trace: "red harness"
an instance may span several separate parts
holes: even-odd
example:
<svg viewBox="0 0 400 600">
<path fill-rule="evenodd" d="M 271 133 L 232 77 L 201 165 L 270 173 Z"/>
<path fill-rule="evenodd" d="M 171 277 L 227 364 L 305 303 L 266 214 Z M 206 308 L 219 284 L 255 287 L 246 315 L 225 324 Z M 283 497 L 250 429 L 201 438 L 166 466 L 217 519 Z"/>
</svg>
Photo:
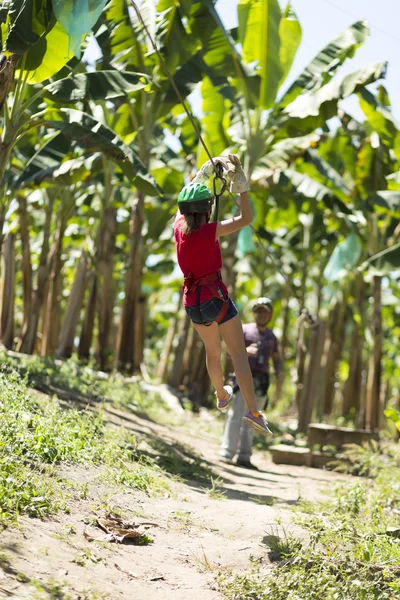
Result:
<svg viewBox="0 0 400 600">
<path fill-rule="evenodd" d="M 204 323 L 201 316 L 200 305 L 201 287 L 206 287 L 211 291 L 214 297 L 223 300 L 223 304 L 220 311 L 215 320 L 215 322 L 219 323 L 223 320 L 227 313 L 229 308 L 229 297 L 226 297 L 222 289 L 222 279 L 220 271 L 215 271 L 195 280 L 190 273 L 184 280 L 184 294 L 192 293 L 196 293 L 196 306 L 199 318 L 202 324 L 208 326 L 212 323 Z"/>
</svg>

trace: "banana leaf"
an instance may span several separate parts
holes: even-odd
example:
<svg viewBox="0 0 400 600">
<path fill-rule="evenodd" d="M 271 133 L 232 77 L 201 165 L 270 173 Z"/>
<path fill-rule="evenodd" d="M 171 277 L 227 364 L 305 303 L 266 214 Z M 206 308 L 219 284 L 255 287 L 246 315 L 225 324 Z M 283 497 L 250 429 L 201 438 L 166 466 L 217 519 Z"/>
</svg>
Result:
<svg viewBox="0 0 400 600">
<path fill-rule="evenodd" d="M 54 14 L 65 30 L 68 34 L 70 39 L 70 47 L 78 59 L 81 59 L 81 44 L 83 36 L 88 33 L 96 23 L 100 16 L 104 7 L 107 3 L 107 0 L 52 0 Z"/>
<path fill-rule="evenodd" d="M 352 94 L 358 92 L 367 85 L 376 81 L 386 75 L 387 63 L 376 63 L 346 76 L 338 81 L 334 80 L 316 91 L 301 94 L 280 113 L 272 116 L 271 121 L 276 132 L 276 140 L 290 136 L 306 135 L 318 128 L 324 128 L 327 120 L 337 115 L 338 103 Z"/>
<path fill-rule="evenodd" d="M 35 84 L 40 83 L 52 77 L 56 74 L 72 59 L 74 55 L 69 48 L 69 37 L 58 21 L 48 34 L 40 39 L 38 43 L 27 52 L 25 66 L 25 70 L 30 72 L 27 80 L 29 84 Z"/>
<path fill-rule="evenodd" d="M 352 58 L 355 52 L 366 40 L 369 36 L 369 27 L 367 22 L 363 20 L 355 23 L 350 27 L 345 30 L 337 37 L 320 51 L 303 72 L 290 87 L 279 102 L 279 108 L 283 108 L 294 101 L 301 94 L 306 93 L 320 88 L 329 82 L 347 58 Z"/>
<path fill-rule="evenodd" d="M 400 191 L 383 190 L 385 191 L 379 191 L 371 195 L 368 199 L 370 203 L 377 207 L 384 212 L 387 212 L 392 215 L 399 218 L 400 216 Z"/>
<path fill-rule="evenodd" d="M 338 243 L 335 248 L 324 270 L 323 276 L 331 283 L 344 278 L 352 271 L 357 264 L 362 252 L 362 248 L 355 234 L 351 233 L 344 241 Z"/>
<path fill-rule="evenodd" d="M 149 195 L 157 195 L 161 191 L 153 178 L 135 152 L 131 147 L 124 144 L 114 131 L 105 125 L 101 124 L 88 114 L 74 109 L 63 108 L 58 110 L 49 109 L 48 116 L 44 124 L 49 128 L 61 131 L 66 137 L 71 139 L 81 147 L 93 152 L 99 151 L 115 162 L 139 190 Z"/>
<path fill-rule="evenodd" d="M 246 63 L 255 63 L 255 69 L 261 80 L 261 84 L 259 100 L 260 108 L 269 109 L 274 105 L 278 89 L 282 79 L 283 71 L 280 61 L 280 33 L 281 11 L 278 0 L 265 0 L 258 2 L 251 0 L 241 0 L 238 5 L 239 37 L 243 50 L 243 56 Z"/>
<path fill-rule="evenodd" d="M 17 54 L 23 54 L 38 43 L 41 37 L 50 31 L 56 21 L 53 14 L 51 0 L 42 0 L 39 2 L 35 0 L 10 0 L 2 6 L 7 9 L 7 12 L 10 23 L 8 34 L 5 41 L 5 49 L 10 52 Z"/>
<path fill-rule="evenodd" d="M 144 88 L 148 85 L 149 79 L 147 75 L 141 73 L 127 72 L 123 72 L 116 70 L 100 71 L 77 74 L 57 81 L 45 87 L 45 96 L 49 97 L 59 102 L 70 103 L 91 99 L 96 100 L 106 100 L 126 96 L 131 93 Z"/>
<path fill-rule="evenodd" d="M 369 274 L 395 276 L 397 279 L 400 278 L 400 243 L 397 244 L 374 255 L 361 264 L 360 270 L 368 272 Z"/>
<path fill-rule="evenodd" d="M 290 72 L 293 62 L 302 39 L 302 29 L 295 13 L 289 2 L 283 12 L 282 15 L 279 28 L 280 44 L 279 54 L 281 71 L 282 73 L 278 88 L 283 84 Z"/>
</svg>

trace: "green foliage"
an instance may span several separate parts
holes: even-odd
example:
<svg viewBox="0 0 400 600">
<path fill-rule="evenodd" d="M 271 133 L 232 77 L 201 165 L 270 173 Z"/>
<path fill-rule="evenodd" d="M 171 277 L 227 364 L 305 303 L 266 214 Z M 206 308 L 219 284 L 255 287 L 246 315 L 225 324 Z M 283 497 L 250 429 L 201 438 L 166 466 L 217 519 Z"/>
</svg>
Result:
<svg viewBox="0 0 400 600">
<path fill-rule="evenodd" d="M 98 412 L 76 410 L 72 408 L 62 409 L 57 402 L 48 400 L 30 392 L 19 375 L 13 371 L 0 374 L 1 389 L 0 400 L 2 415 L 0 422 L 0 525 L 6 525 L 15 521 L 21 513 L 36 517 L 43 517 L 60 509 L 67 510 L 65 503 L 61 501 L 62 495 L 61 483 L 54 477 L 55 471 L 48 466 L 64 462 L 69 464 L 94 465 L 108 464 L 110 480 L 124 486 L 149 492 L 164 489 L 168 486 L 162 479 L 160 471 L 136 463 L 136 438 L 125 429 L 107 426 Z M 65 369 L 59 369 L 58 386 L 64 378 L 68 380 L 68 390 L 74 386 Z M 81 392 L 92 390 L 93 380 L 81 380 Z M 42 378 L 49 378 L 49 371 L 41 374 Z M 57 388 L 52 381 L 53 391 Z"/>
<path fill-rule="evenodd" d="M 77 74 L 67 78 L 61 79 L 45 87 L 45 96 L 57 101 L 68 104 L 91 99 L 94 100 L 107 100 L 116 98 L 125 97 L 129 94 L 144 88 L 149 84 L 148 77 L 141 73 L 122 72 L 116 70 L 102 71 Z"/>
<path fill-rule="evenodd" d="M 394 423 L 395 425 L 397 430 L 400 431 L 400 412 L 394 408 L 392 406 L 391 408 L 387 408 L 384 412 L 384 413 L 388 420 Z"/>
<path fill-rule="evenodd" d="M 267 0 L 263 2 L 243 1 L 238 4 L 239 38 L 243 48 L 243 56 L 246 63 L 256 63 L 256 71 L 261 79 L 261 86 L 259 100 L 261 108 L 268 109 L 272 107 L 275 101 L 277 91 L 283 75 L 280 60 L 280 31 L 281 11 L 278 0 Z"/>
<path fill-rule="evenodd" d="M 40 39 L 54 25 L 52 5 L 51 0 L 43 0 L 39 2 L 32 0 L 25 0 L 22 2 L 19 0 L 10 0 L 5 7 L 8 11 L 8 15 L 10 19 L 10 25 L 7 37 L 5 41 L 5 49 L 12 53 L 23 54 L 30 48 L 36 45 Z"/>
<path fill-rule="evenodd" d="M 95 25 L 100 16 L 102 11 L 108 0 L 52 0 L 54 12 L 57 19 L 68 33 L 70 37 L 71 46 L 77 58 L 81 58 L 81 44 L 83 36 L 90 32 L 91 28 Z"/>
<path fill-rule="evenodd" d="M 400 568 L 400 549 L 397 537 L 399 529 L 400 483 L 399 451 L 395 445 L 388 451 L 381 452 L 376 445 L 374 448 L 359 450 L 364 456 L 367 452 L 374 457 L 372 463 L 380 457 L 380 467 L 371 469 L 375 477 L 373 482 L 366 480 L 345 486 L 337 490 L 332 498 L 323 503 L 300 505 L 296 520 L 307 532 L 309 540 L 306 544 L 292 536 L 289 544 L 279 535 L 263 538 L 272 550 L 276 550 L 276 560 L 281 560 L 269 575 L 259 569 L 239 576 L 220 575 L 219 581 L 222 591 L 229 600 L 309 600 L 395 600 L 400 592 L 399 578 Z"/>
<path fill-rule="evenodd" d="M 0 448 L 0 527 L 15 522 L 18 516 L 25 514 L 31 517 L 41 518 L 58 511 L 63 505 L 55 497 L 55 482 L 46 471 L 38 473 L 24 465 L 18 458 L 7 454 L 1 443 Z"/>
</svg>

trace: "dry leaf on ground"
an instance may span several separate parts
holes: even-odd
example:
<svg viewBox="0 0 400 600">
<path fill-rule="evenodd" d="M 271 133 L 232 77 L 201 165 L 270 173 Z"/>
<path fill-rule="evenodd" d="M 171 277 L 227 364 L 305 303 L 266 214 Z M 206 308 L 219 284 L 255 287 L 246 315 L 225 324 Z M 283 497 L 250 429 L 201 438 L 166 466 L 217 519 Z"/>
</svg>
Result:
<svg viewBox="0 0 400 600">
<path fill-rule="evenodd" d="M 146 532 L 142 529 L 146 529 L 151 526 L 158 526 L 153 523 L 136 523 L 132 521 L 125 521 L 119 516 L 107 514 L 106 517 L 97 518 L 97 522 L 100 528 L 107 533 L 106 540 L 112 542 L 123 543 L 123 541 L 130 539 L 136 539 L 144 536 Z"/>
</svg>

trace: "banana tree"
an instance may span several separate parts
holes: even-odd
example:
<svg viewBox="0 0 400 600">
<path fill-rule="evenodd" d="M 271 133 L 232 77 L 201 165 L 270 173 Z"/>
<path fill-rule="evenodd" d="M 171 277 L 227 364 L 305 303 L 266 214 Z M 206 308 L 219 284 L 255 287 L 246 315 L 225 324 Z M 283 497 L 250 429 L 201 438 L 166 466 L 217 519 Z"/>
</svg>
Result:
<svg viewBox="0 0 400 600">
<path fill-rule="evenodd" d="M 399 230 L 400 196 L 397 190 L 396 176 L 390 174 L 398 169 L 400 155 L 398 149 L 399 129 L 389 108 L 389 101 L 385 90 L 381 86 L 376 97 L 366 90 L 360 92 L 360 101 L 367 118 L 364 124 L 358 123 L 345 114 L 341 115 L 342 126 L 322 143 L 317 151 L 309 150 L 303 160 L 297 161 L 295 169 L 285 169 L 280 178 L 281 183 L 289 180 L 295 189 L 301 188 L 304 194 L 311 199 L 318 197 L 336 208 L 332 216 L 335 222 L 334 229 L 339 238 L 337 247 L 331 258 L 323 276 L 332 284 L 336 281 L 343 292 L 346 304 L 352 306 L 352 341 L 350 369 L 345 390 L 343 411 L 347 414 L 352 410 L 360 408 L 361 380 L 363 365 L 362 348 L 365 318 L 370 318 L 373 343 L 369 367 L 364 415 L 359 423 L 373 429 L 378 425 L 379 417 L 380 388 L 383 335 L 381 296 L 382 276 L 388 274 L 388 265 L 392 265 L 392 271 L 396 268 L 396 242 Z M 346 338 L 342 334 L 338 343 L 331 334 L 330 358 L 326 373 L 325 412 L 330 413 L 332 406 L 332 392 L 336 377 L 335 373 Z M 371 280 L 371 293 L 374 299 L 372 316 L 365 309 L 365 284 L 359 272 L 356 276 L 354 270 L 362 264 L 366 281 Z M 338 331 L 340 319 L 336 319 L 334 332 Z"/>
<path fill-rule="evenodd" d="M 204 133 L 214 155 L 230 144 L 244 152 L 248 174 L 258 180 L 257 168 L 276 169 L 288 163 L 310 145 L 316 143 L 316 138 L 305 138 L 326 124 L 327 120 L 336 115 L 339 101 L 383 76 L 386 68 L 385 64 L 376 64 L 340 79 L 332 81 L 339 68 L 365 41 L 369 35 L 368 24 L 364 21 L 355 23 L 322 49 L 295 81 L 285 92 L 281 92 L 288 76 L 302 38 L 302 28 L 290 3 L 282 10 L 277 0 L 265 0 L 261 2 L 241 0 L 238 5 L 239 27 L 235 35 L 242 48 L 242 61 L 254 70 L 251 77 L 242 72 L 232 73 L 229 78 L 231 94 L 225 86 L 218 88 L 205 81 L 202 87 L 204 116 L 203 125 Z M 218 91 L 222 97 L 218 100 Z"/>
<path fill-rule="evenodd" d="M 333 79 L 341 65 L 365 42 L 369 35 L 368 24 L 363 20 L 351 26 L 320 51 L 289 88 L 284 91 L 284 87 L 302 38 L 301 26 L 290 3 L 282 10 L 277 0 L 265 0 L 261 2 L 241 0 L 238 5 L 239 28 L 231 33 L 242 48 L 240 58 L 246 69 L 230 71 L 227 84 L 216 85 L 209 79 L 204 80 L 201 87 L 203 102 L 202 134 L 213 155 L 219 155 L 227 148 L 242 153 L 248 175 L 251 179 L 252 194 L 255 205 L 256 229 L 260 234 L 265 228 L 263 221 L 267 213 L 266 198 L 270 198 L 268 203 L 271 209 L 274 205 L 273 194 L 269 190 L 274 172 L 279 173 L 304 154 L 307 149 L 315 147 L 323 140 L 325 134 L 321 133 L 329 119 L 336 115 L 341 100 L 358 91 L 385 74 L 386 65 L 382 63 L 376 64 L 339 79 Z M 199 164 L 206 159 L 203 148 L 194 141 L 189 150 L 197 153 Z M 181 136 L 182 143 L 188 145 L 188 140 Z"/>
<path fill-rule="evenodd" d="M 16 149 L 33 130 L 38 129 L 42 138 L 51 130 L 53 137 L 61 134 L 75 145 L 90 149 L 97 148 L 118 164 L 124 174 L 139 187 L 143 187 L 149 193 L 156 193 L 156 187 L 132 148 L 126 147 L 118 136 L 82 110 L 77 110 L 76 106 L 89 98 L 108 100 L 122 97 L 127 98 L 129 94 L 148 85 L 148 81 L 140 74 L 113 71 L 104 73 L 79 73 L 80 63 L 73 57 L 72 46 L 79 55 L 82 39 L 78 48 L 58 19 L 64 23 L 65 10 L 70 10 L 67 20 L 71 26 L 71 16 L 78 18 L 73 0 L 61 3 L 56 0 L 28 1 L 10 0 L 1 12 L 1 39 L 3 50 L 0 61 L 1 96 L 0 101 L 0 233 L 2 230 L 6 211 L 13 194 L 13 182 L 19 167 L 15 155 Z M 89 29 L 93 26 L 106 2 L 102 0 L 91 0 L 89 8 L 90 16 L 84 20 Z M 58 108 L 69 102 L 74 108 Z M 78 28 L 82 38 L 83 32 L 80 24 Z"/>
</svg>

